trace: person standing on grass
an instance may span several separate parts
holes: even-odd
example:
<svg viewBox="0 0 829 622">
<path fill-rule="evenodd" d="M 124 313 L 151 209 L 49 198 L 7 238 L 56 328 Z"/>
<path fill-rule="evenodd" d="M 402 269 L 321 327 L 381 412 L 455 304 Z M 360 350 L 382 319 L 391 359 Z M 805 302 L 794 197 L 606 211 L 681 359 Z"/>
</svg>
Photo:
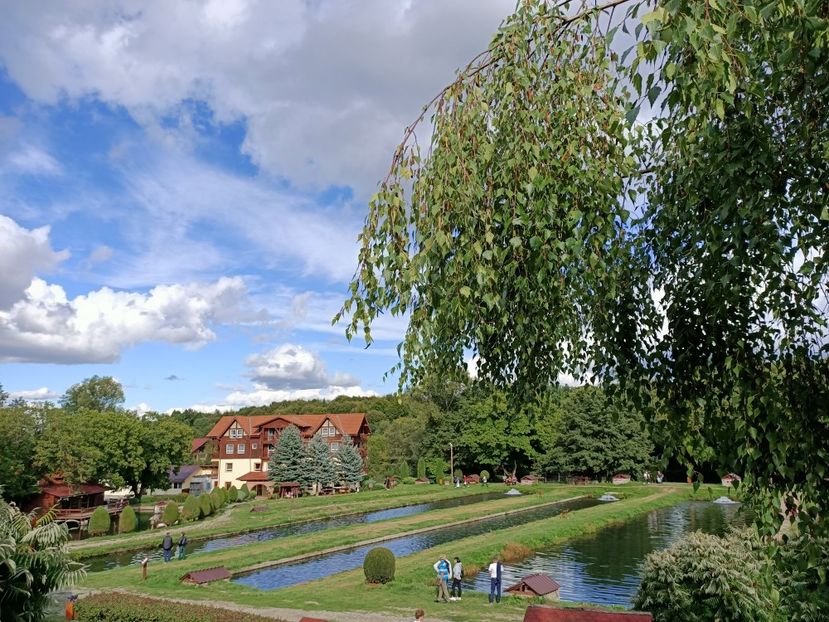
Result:
<svg viewBox="0 0 829 622">
<path fill-rule="evenodd" d="M 502 565 L 498 556 L 494 556 L 492 562 L 489 566 L 490 584 L 489 604 L 492 605 L 494 599 L 496 603 L 500 603 L 501 597 Z"/>
<path fill-rule="evenodd" d="M 173 542 L 170 532 L 166 532 L 165 536 L 162 542 L 163 558 L 165 563 L 171 561 L 172 556 Z"/>
<path fill-rule="evenodd" d="M 457 600 L 461 600 L 462 590 L 461 582 L 463 577 L 463 566 L 459 557 L 454 558 L 455 563 L 452 569 L 452 583 L 451 587 L 450 600 L 454 601 Z"/>
<path fill-rule="evenodd" d="M 185 559 L 185 552 L 186 554 L 185 548 L 188 542 L 184 532 L 182 532 L 178 542 L 178 559 L 181 560 Z"/>
<path fill-rule="evenodd" d="M 435 602 L 449 602 L 448 583 L 451 573 L 450 563 L 444 554 L 433 566 L 437 574 L 438 584 Z"/>
</svg>

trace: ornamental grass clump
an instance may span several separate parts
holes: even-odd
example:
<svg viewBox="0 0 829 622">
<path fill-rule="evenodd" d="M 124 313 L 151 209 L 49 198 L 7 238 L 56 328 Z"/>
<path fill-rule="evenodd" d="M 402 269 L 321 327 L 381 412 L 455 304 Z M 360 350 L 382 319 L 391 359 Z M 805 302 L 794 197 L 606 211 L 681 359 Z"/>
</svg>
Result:
<svg viewBox="0 0 829 622">
<path fill-rule="evenodd" d="M 98 506 L 93 512 L 89 520 L 88 529 L 89 534 L 93 536 L 102 535 L 108 533 L 111 527 L 111 517 L 104 506 Z"/>
<path fill-rule="evenodd" d="M 500 554 L 500 559 L 505 563 L 512 563 L 521 561 L 530 557 L 533 553 L 532 549 L 522 544 L 514 542 L 510 542 L 505 545 Z"/>
<path fill-rule="evenodd" d="M 126 506 L 122 511 L 119 517 L 118 528 L 119 533 L 129 533 L 135 531 L 137 527 L 137 517 L 134 509 L 130 506 Z"/>
<path fill-rule="evenodd" d="M 377 547 L 370 550 L 366 555 L 363 565 L 364 574 L 368 583 L 387 583 L 394 580 L 395 568 L 395 557 L 390 549 L 383 547 Z"/>
</svg>

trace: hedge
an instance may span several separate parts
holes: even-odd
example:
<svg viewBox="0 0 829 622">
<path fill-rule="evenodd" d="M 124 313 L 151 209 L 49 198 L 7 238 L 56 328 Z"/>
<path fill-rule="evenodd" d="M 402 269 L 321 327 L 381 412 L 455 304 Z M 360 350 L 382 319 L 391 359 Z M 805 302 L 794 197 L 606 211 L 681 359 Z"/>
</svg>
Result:
<svg viewBox="0 0 829 622">
<path fill-rule="evenodd" d="M 384 547 L 377 547 L 370 550 L 366 555 L 363 565 L 364 572 L 367 582 L 372 583 L 386 583 L 394 580 L 395 568 L 395 557 L 392 551 Z"/>
<path fill-rule="evenodd" d="M 174 501 L 171 501 L 166 504 L 162 516 L 162 520 L 167 526 L 171 526 L 175 524 L 179 519 L 180 514 L 179 510 L 178 503 Z"/>
<path fill-rule="evenodd" d="M 198 519 L 200 515 L 200 510 L 199 497 L 191 495 L 185 499 L 182 514 L 182 519 L 189 521 L 194 521 Z"/>
<path fill-rule="evenodd" d="M 248 484 L 243 484 L 240 489 L 239 494 L 239 499 L 242 500 L 247 499 L 252 497 L 251 492 L 247 485 Z"/>
<path fill-rule="evenodd" d="M 228 499 L 230 503 L 235 503 L 238 499 L 238 490 L 233 486 L 231 486 L 228 490 Z"/>
<path fill-rule="evenodd" d="M 99 506 L 93 511 L 88 524 L 88 531 L 90 535 L 101 535 L 109 532 L 111 525 L 111 518 L 105 506 Z"/>
<path fill-rule="evenodd" d="M 200 514 L 202 518 L 209 516 L 213 513 L 213 506 L 211 502 L 210 494 L 203 494 L 199 496 Z"/>
<path fill-rule="evenodd" d="M 120 593 L 103 593 L 93 595 L 79 600 L 76 605 L 77 618 L 78 622 L 274 622 L 273 618 L 224 609 L 192 604 L 187 604 Z"/>
<path fill-rule="evenodd" d="M 135 512 L 132 507 L 126 506 L 122 511 L 119 517 L 118 529 L 119 533 L 129 533 L 134 531 L 137 527 L 137 517 Z"/>
</svg>

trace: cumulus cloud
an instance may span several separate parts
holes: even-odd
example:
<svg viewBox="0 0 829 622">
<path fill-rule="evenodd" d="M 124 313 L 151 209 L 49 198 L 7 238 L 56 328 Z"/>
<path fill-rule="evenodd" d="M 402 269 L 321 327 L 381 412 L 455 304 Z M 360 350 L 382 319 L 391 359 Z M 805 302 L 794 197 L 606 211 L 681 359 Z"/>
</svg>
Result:
<svg viewBox="0 0 829 622">
<path fill-rule="evenodd" d="M 62 395 L 46 387 L 42 387 L 34 390 L 12 391 L 9 394 L 12 399 L 22 399 L 28 401 L 34 401 L 53 400 L 58 398 Z"/>
<path fill-rule="evenodd" d="M 216 338 L 212 327 L 218 324 L 254 320 L 260 316 L 248 309 L 244 279 L 223 277 L 214 283 L 158 286 L 146 293 L 118 291 L 104 288 L 70 299 L 62 287 L 35 278 L 26 290 L 24 299 L 14 304 L 8 312 L 0 312 L 0 362 L 99 363 L 116 361 L 126 348 L 145 341 L 158 341 L 197 348 Z"/>
<path fill-rule="evenodd" d="M 32 11 L 25 3 L 9 3 L 0 26 L 0 57 L 8 73 L 30 98 L 44 102 L 90 97 L 125 107 L 145 127 L 162 128 L 161 118 L 177 115 L 183 101 L 206 101 L 218 122 L 244 120 L 247 127 L 243 150 L 263 169 L 300 183 L 347 184 L 366 192 L 381 176 L 395 144 L 426 101 L 453 76 L 453 72 L 486 46 L 499 23 L 514 7 L 514 0 L 424 0 L 402 3 L 383 0 L 305 2 L 301 0 L 271 2 L 216 0 L 173 4 L 162 0 L 142 2 L 140 9 L 126 0 L 101 4 L 73 4 L 52 0 Z"/>
<path fill-rule="evenodd" d="M 8 163 L 12 169 L 16 171 L 29 174 L 44 175 L 60 175 L 62 172 L 62 167 L 50 154 L 32 145 L 25 145 L 18 151 L 11 154 L 8 159 Z"/>
<path fill-rule="evenodd" d="M 36 273 L 52 270 L 56 265 L 68 257 L 68 251 L 55 252 L 51 247 L 49 239 L 50 230 L 48 226 L 30 230 L 21 227 L 12 219 L 0 214 L 0 310 L 9 308 L 12 304 L 22 299 L 26 290 Z"/>
<path fill-rule="evenodd" d="M 318 390 L 328 387 L 354 387 L 359 385 L 359 380 L 348 374 L 337 372 L 333 376 L 329 376 L 322 360 L 314 353 L 298 345 L 290 344 L 283 344 L 267 352 L 249 357 L 245 362 L 251 370 L 250 374 L 254 382 L 264 388 L 274 391 L 291 391 Z"/>
</svg>

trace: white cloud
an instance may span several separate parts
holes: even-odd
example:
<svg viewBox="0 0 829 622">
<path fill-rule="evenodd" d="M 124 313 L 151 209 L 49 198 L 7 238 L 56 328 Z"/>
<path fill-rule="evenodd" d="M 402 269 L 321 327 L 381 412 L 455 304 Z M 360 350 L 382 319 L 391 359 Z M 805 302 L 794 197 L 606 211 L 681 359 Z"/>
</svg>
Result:
<svg viewBox="0 0 829 622">
<path fill-rule="evenodd" d="M 141 402 L 128 409 L 135 412 L 140 416 L 142 416 L 149 412 L 153 410 L 149 404 L 145 402 Z"/>
<path fill-rule="evenodd" d="M 89 254 L 88 263 L 92 265 L 108 261 L 114 256 L 114 250 L 110 247 L 106 245 L 99 245 Z"/>
<path fill-rule="evenodd" d="M 61 394 L 51 390 L 47 387 L 42 387 L 34 390 L 14 391 L 10 392 L 9 394 L 12 399 L 21 399 L 30 401 L 53 400 L 59 398 Z"/>
<path fill-rule="evenodd" d="M 216 338 L 212 328 L 216 324 L 253 320 L 259 317 L 247 308 L 246 288 L 243 279 L 224 277 L 213 283 L 157 286 L 147 293 L 115 291 L 106 287 L 68 300 L 63 288 L 35 278 L 26 291 L 26 296 L 7 312 L 0 312 L 0 362 L 98 363 L 116 361 L 124 349 L 141 342 L 158 341 L 197 348 Z"/>
<path fill-rule="evenodd" d="M 21 149 L 11 154 L 8 158 L 8 163 L 12 169 L 16 171 L 29 174 L 44 175 L 58 175 L 62 174 L 63 170 L 60 164 L 48 153 L 32 145 L 24 145 Z"/>
<path fill-rule="evenodd" d="M 382 175 L 396 142 L 424 104 L 475 54 L 485 48 L 502 18 L 514 9 L 514 0 L 424 0 L 402 3 L 383 0 L 306 2 L 299 0 L 272 2 L 221 1 L 177 3 L 154 1 L 68 4 L 57 0 L 39 3 L 36 11 L 25 3 L 8 3 L 0 27 L 0 57 L 10 77 L 33 99 L 53 104 L 63 97 L 74 99 L 91 97 L 127 108 L 141 124 L 161 131 L 160 117 L 174 115 L 184 100 L 207 101 L 219 122 L 244 119 L 247 130 L 244 150 L 266 170 L 299 183 L 352 185 L 365 194 Z"/>
<path fill-rule="evenodd" d="M 285 343 L 262 354 L 250 356 L 246 361 L 247 366 L 251 369 L 250 374 L 254 382 L 262 388 L 277 392 L 316 391 L 328 387 L 354 387 L 359 385 L 359 380 L 347 374 L 339 372 L 330 377 L 322 360 L 314 353 L 298 345 Z"/>
<path fill-rule="evenodd" d="M 22 299 L 26 290 L 36 273 L 51 270 L 59 263 L 68 257 L 68 251 L 57 252 L 51 249 L 49 238 L 50 230 L 48 226 L 30 230 L 21 227 L 14 220 L 0 214 L 0 310 L 9 308 L 12 304 Z"/>
</svg>

